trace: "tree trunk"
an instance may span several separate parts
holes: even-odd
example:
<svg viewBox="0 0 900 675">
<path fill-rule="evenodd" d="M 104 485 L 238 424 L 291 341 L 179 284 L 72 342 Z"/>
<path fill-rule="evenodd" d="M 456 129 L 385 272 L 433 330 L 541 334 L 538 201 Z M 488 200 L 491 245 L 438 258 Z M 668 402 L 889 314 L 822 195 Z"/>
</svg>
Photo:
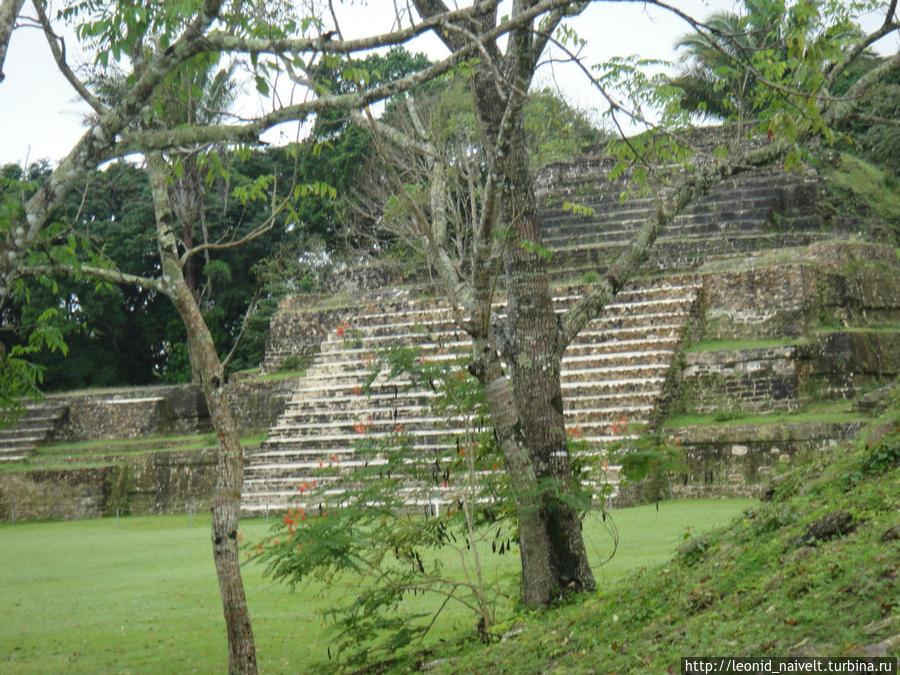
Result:
<svg viewBox="0 0 900 675">
<path fill-rule="evenodd" d="M 471 369 L 483 387 L 499 447 L 502 453 L 515 502 L 522 575 L 522 598 L 526 606 L 541 606 L 549 602 L 556 584 L 551 555 L 552 545 L 543 518 L 542 497 L 519 419 L 519 413 L 511 386 L 488 336 L 473 338 L 473 363 Z"/>
<path fill-rule="evenodd" d="M 539 508 L 530 508 L 524 513 L 528 529 L 543 529 L 545 536 L 532 538 L 536 545 L 547 546 L 545 551 L 526 550 L 532 542 L 520 540 L 523 566 L 523 599 L 529 607 L 547 604 L 555 595 L 567 590 L 593 590 L 595 583 L 583 541 L 581 520 L 571 501 L 574 483 L 565 430 L 561 384 L 561 357 L 565 347 L 553 303 L 545 259 L 541 254 L 542 242 L 524 132 L 520 116 L 515 120 L 507 148 L 494 148 L 495 168 L 503 185 L 499 199 L 498 230 L 510 233 L 504 253 L 504 262 L 507 297 L 507 316 L 503 325 L 504 357 L 507 364 L 522 438 L 536 480 L 550 486 L 540 495 Z M 489 67 L 483 66 L 476 75 L 474 86 L 476 109 L 487 138 L 498 138 L 504 120 L 509 123 L 511 102 L 498 98 L 494 74 Z M 530 73 L 519 79 L 530 82 Z M 524 530 L 520 516 L 520 533 Z"/>
<path fill-rule="evenodd" d="M 153 193 L 159 249 L 162 263 L 163 283 L 187 330 L 194 374 L 202 389 L 217 436 L 218 446 L 214 503 L 212 510 L 212 534 L 213 554 L 223 607 L 228 639 L 230 673 L 257 673 L 254 639 L 241 576 L 237 537 L 241 487 L 243 476 L 243 454 L 224 388 L 223 370 L 210 333 L 194 296 L 185 280 L 179 261 L 173 226 L 173 218 L 166 185 L 164 161 L 158 153 L 148 156 L 148 165 Z"/>
<path fill-rule="evenodd" d="M 551 593 L 566 590 L 592 590 L 595 584 L 583 542 L 581 520 L 571 501 L 575 479 L 567 446 L 561 386 L 561 359 L 564 346 L 560 344 L 561 337 L 550 288 L 545 259 L 540 254 L 542 240 L 526 150 L 524 133 L 519 125 L 506 164 L 506 182 L 501 201 L 501 218 L 512 231 L 512 238 L 504 253 L 507 305 L 505 332 L 507 359 L 513 391 L 529 453 L 536 476 L 551 486 L 543 494 L 540 516 L 550 542 L 550 565 L 553 576 Z M 523 579 L 529 572 L 523 569 Z M 535 245 L 523 246 L 524 241 Z"/>
</svg>

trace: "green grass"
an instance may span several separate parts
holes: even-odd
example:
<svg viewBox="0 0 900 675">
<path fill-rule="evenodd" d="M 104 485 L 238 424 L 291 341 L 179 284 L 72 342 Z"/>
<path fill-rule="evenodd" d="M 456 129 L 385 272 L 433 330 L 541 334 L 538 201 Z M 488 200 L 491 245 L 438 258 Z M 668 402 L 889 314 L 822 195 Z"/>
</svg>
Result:
<svg viewBox="0 0 900 675">
<path fill-rule="evenodd" d="M 71 456 L 130 452 L 141 451 L 161 451 L 169 449 L 178 449 L 212 447 L 216 444 L 215 435 L 210 433 L 201 435 L 163 436 L 148 438 L 144 437 L 135 439 L 108 439 L 68 443 L 61 443 L 39 446 L 38 453 L 43 456 L 56 455 L 64 455 Z"/>
<path fill-rule="evenodd" d="M 710 414 L 686 414 L 669 417 L 663 424 L 667 428 L 693 426 L 769 425 L 791 423 L 818 422 L 857 422 L 863 417 L 861 413 L 852 411 L 852 401 L 838 400 L 836 401 L 821 401 L 808 404 L 798 411 L 761 414 L 728 413 L 724 411 Z"/>
<path fill-rule="evenodd" d="M 900 388 L 896 388 L 891 407 L 853 442 L 812 454 L 804 464 L 780 479 L 769 502 L 762 502 L 726 526 L 690 539 L 674 558 L 629 575 L 599 594 L 552 610 L 523 617 L 516 636 L 486 648 L 463 640 L 429 656 L 437 673 L 606 673 L 633 674 L 680 672 L 680 657 L 697 655 L 778 656 L 860 656 L 876 648 L 888 656 L 900 656 L 900 537 Z M 852 517 L 850 529 L 820 540 L 804 539 L 813 524 L 841 510 Z"/>
<path fill-rule="evenodd" d="M 163 436 L 151 438 L 129 439 L 109 439 L 71 443 L 61 443 L 38 447 L 33 455 L 24 461 L 10 462 L 0 466 L 0 473 L 14 473 L 33 470 L 42 470 L 76 468 L 93 468 L 118 464 L 132 457 L 163 452 L 195 451 L 215 447 L 217 442 L 214 433 L 185 436 Z M 265 432 L 241 437 L 241 444 L 247 447 L 257 447 L 266 437 Z"/>
<path fill-rule="evenodd" d="M 877 167 L 847 153 L 841 153 L 839 163 L 833 166 L 829 174 L 829 180 L 841 187 L 851 190 L 859 201 L 866 204 L 872 213 L 889 222 L 900 222 L 900 192 L 889 184 L 887 175 Z"/>
<path fill-rule="evenodd" d="M 208 517 L 196 517 L 193 528 L 185 515 L 122 518 L 117 528 L 114 519 L 53 523 L 5 524 L 0 527 L 0 666 L 0 671 L 21 673 L 74 672 L 222 672 L 226 669 L 225 634 L 211 554 Z M 351 578 L 312 586 L 293 592 L 264 578 L 260 566 L 251 563 L 244 566 L 244 579 L 258 647 L 261 672 L 310 672 L 310 661 L 326 661 L 329 636 L 320 613 L 355 592 Z M 663 503 L 657 513 L 653 506 L 614 511 L 620 535 L 619 551 L 612 562 L 597 570 L 600 589 L 608 589 L 637 565 L 651 564 L 668 559 L 688 528 L 694 533 L 725 522 L 752 503 L 746 500 L 700 500 Z M 587 518 L 585 528 L 590 553 L 596 562 L 607 557 L 612 544 L 600 519 Z M 472 631 L 472 620 L 458 613 L 448 615 L 434 628 L 430 644 Z M 516 553 L 502 557 L 487 555 L 486 566 L 490 575 L 506 574 L 518 568 Z M 245 543 L 258 540 L 267 533 L 263 520 L 245 521 L 241 528 Z M 403 612 L 434 602 L 417 595 L 414 607 L 400 607 Z"/>
</svg>

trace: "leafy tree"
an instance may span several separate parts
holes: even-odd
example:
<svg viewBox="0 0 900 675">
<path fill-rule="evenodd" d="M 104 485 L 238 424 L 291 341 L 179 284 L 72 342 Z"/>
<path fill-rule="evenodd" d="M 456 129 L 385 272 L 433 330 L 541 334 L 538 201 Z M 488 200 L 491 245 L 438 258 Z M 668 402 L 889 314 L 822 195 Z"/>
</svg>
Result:
<svg viewBox="0 0 900 675">
<path fill-rule="evenodd" d="M 859 80 L 842 100 L 829 95 L 837 80 L 867 45 L 899 27 L 890 6 L 881 30 L 861 37 L 849 30 L 848 8 L 838 4 L 799 3 L 779 9 L 778 34 L 787 51 L 767 49 L 749 55 L 742 67 L 752 71 L 760 84 L 752 90 L 763 133 L 772 140 L 770 144 L 722 146 L 709 155 L 696 152 L 683 130 L 689 121 L 678 101 L 682 92 L 663 77 L 645 74 L 639 61 L 616 58 L 592 80 L 610 102 L 613 116 L 624 111 L 643 121 L 642 109 L 660 110 L 664 124 L 657 133 L 610 146 L 622 159 L 618 173 L 631 166 L 632 178 L 658 185 L 655 212 L 624 252 L 568 310 L 557 315 L 550 296 L 546 262 L 549 254 L 542 246 L 530 174 L 522 112 L 532 75 L 548 38 L 567 14 L 578 12 L 582 4 L 548 14 L 537 27 L 525 24 L 511 33 L 505 52 L 495 43 L 486 43 L 483 59 L 470 66 L 477 128 L 468 135 L 484 148 L 484 160 L 464 176 L 459 164 L 441 163 L 467 154 L 447 152 L 438 136 L 423 125 L 412 124 L 414 132 L 375 124 L 385 138 L 405 149 L 403 168 L 416 164 L 407 155 L 413 152 L 423 170 L 410 181 L 408 171 L 392 174 L 397 203 L 405 207 L 394 211 L 412 243 L 417 241 L 441 280 L 442 290 L 451 301 L 457 323 L 473 340 L 471 371 L 483 387 L 515 499 L 523 573 L 523 598 L 527 605 L 543 605 L 563 589 L 590 590 L 594 584 L 581 539 L 579 513 L 584 508 L 567 450 L 560 382 L 560 360 L 567 345 L 644 263 L 658 234 L 685 205 L 725 177 L 782 159 L 787 167 L 801 160 L 797 143 L 814 135 L 833 138 L 833 130 L 871 91 L 871 84 L 900 66 L 900 55 L 889 60 L 868 81 Z M 506 317 L 497 317 L 491 312 L 496 276 L 502 265 L 507 296 Z M 450 50 L 462 49 L 467 26 L 436 31 Z M 460 208 L 458 180 L 477 181 L 470 203 Z M 437 0 L 419 0 L 415 5 L 425 17 L 444 10 Z M 488 31 L 498 17 L 488 11 L 478 17 L 479 31 Z M 526 17 L 532 3 L 519 3 L 511 17 Z M 495 75 L 505 76 L 498 92 Z M 712 41 L 719 37 L 707 29 L 704 34 Z M 613 87 L 626 98 L 613 96 Z"/>
<path fill-rule="evenodd" d="M 68 63 L 60 31 L 41 0 L 31 3 L 60 71 L 94 112 L 84 135 L 39 187 L 4 209 L 0 221 L 3 249 L 0 259 L 0 303 L 5 304 L 23 276 L 52 276 L 61 271 L 150 288 L 171 300 L 185 326 L 196 371 L 217 432 L 219 446 L 212 532 L 213 550 L 228 635 L 230 671 L 256 672 L 255 646 L 241 580 L 236 538 L 243 455 L 224 393 L 224 372 L 209 330 L 184 275 L 184 264 L 195 254 L 235 247 L 253 239 L 263 228 L 225 243 L 201 244 L 179 252 L 169 185 L 171 177 L 164 153 L 175 154 L 180 148 L 257 143 L 260 132 L 286 121 L 303 121 L 318 112 L 361 108 L 445 73 L 478 49 L 478 42 L 422 71 L 349 94 L 330 95 L 315 85 L 311 72 L 324 54 L 349 54 L 406 41 L 448 20 L 465 19 L 481 8 L 457 10 L 384 35 L 356 40 L 335 40 L 318 32 L 320 17 L 295 15 L 292 5 L 277 2 L 254 5 L 207 0 L 144 5 L 130 2 L 74 0 L 54 20 L 71 23 L 79 40 L 96 55 L 95 67 L 110 74 L 119 69 L 127 86 L 120 97 L 105 101 Z M 101 163 L 136 152 L 147 157 L 160 263 L 153 277 L 122 271 L 78 240 L 67 223 L 55 221 L 54 215 L 72 189 Z M 191 122 L 173 127 L 157 105 L 175 83 L 172 76 L 199 54 L 220 52 L 244 58 L 260 93 L 269 93 L 270 81 L 282 73 L 310 92 L 301 102 L 278 105 L 249 121 L 236 124 Z M 2 58 L 23 2 L 6 0 L 0 6 L 0 54 Z M 243 193 L 246 198 L 270 195 L 273 178 L 259 178 Z M 329 191 L 325 185 L 293 185 L 291 200 Z M 515 27 L 510 22 L 483 39 L 491 39 Z M 78 258 L 79 248 L 90 253 L 86 261 Z"/>
</svg>

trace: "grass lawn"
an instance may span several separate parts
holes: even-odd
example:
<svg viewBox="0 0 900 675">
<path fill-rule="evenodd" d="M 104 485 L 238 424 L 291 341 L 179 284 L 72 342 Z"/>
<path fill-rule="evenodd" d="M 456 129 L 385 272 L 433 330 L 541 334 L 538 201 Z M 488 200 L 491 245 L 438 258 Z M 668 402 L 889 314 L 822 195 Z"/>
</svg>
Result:
<svg viewBox="0 0 900 675">
<path fill-rule="evenodd" d="M 77 672 L 224 672 L 227 668 L 225 633 L 211 553 L 208 518 L 195 518 L 193 527 L 184 515 L 122 518 L 117 528 L 114 519 L 53 523 L 3 524 L 0 534 L 0 671 L 20 673 Z M 325 660 L 330 638 L 320 613 L 355 591 L 353 579 L 327 586 L 315 585 L 292 591 L 263 577 L 261 566 L 250 563 L 244 567 L 244 579 L 253 620 L 261 672 L 304 672 L 311 662 Z M 613 512 L 621 541 L 614 560 L 596 570 L 598 581 L 605 595 L 628 570 L 668 559 L 690 527 L 691 535 L 727 521 L 752 503 L 748 500 L 693 500 L 661 503 L 658 513 L 652 505 Z M 598 563 L 608 557 L 612 545 L 604 523 L 590 516 L 584 523 L 589 552 Z M 472 625 L 471 617 L 451 612 L 437 624 L 430 639 L 436 640 Z M 519 557 L 485 555 L 488 576 L 515 571 Z M 268 533 L 263 520 L 242 523 L 243 541 L 253 543 Z M 423 603 L 420 595 L 407 602 Z"/>
</svg>

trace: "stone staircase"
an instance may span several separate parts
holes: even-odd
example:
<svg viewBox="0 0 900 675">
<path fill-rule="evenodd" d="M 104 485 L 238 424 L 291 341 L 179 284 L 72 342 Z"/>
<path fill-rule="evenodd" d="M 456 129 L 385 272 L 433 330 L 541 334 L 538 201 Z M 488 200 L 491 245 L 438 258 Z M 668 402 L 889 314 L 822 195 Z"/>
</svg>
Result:
<svg viewBox="0 0 900 675">
<path fill-rule="evenodd" d="M 815 207 L 820 182 L 817 177 L 759 171 L 730 179 L 717 185 L 679 214 L 658 239 L 646 271 L 666 272 L 690 270 L 708 262 L 753 251 L 807 245 L 837 234 L 823 229 L 823 217 Z M 598 161 L 551 167 L 537 180 L 545 247 L 552 250 L 556 279 L 572 279 L 586 272 L 601 270 L 617 256 L 651 214 L 652 197 L 632 196 L 622 202 L 620 195 L 629 186 L 623 181 L 608 181 L 602 176 L 608 162 Z M 574 214 L 561 208 L 566 201 L 594 210 L 591 214 Z"/>
<path fill-rule="evenodd" d="M 716 186 L 678 216 L 657 241 L 644 272 L 668 275 L 662 280 L 641 282 L 624 290 L 580 335 L 564 357 L 562 382 L 568 427 L 597 448 L 620 438 L 624 419 L 630 432 L 651 419 L 700 282 L 689 274 L 705 263 L 754 252 L 798 246 L 847 234 L 825 228 L 829 220 L 817 207 L 822 182 L 815 176 L 763 170 L 739 175 Z M 321 345 L 301 386 L 258 453 L 250 456 L 243 493 L 244 511 L 257 512 L 297 504 L 297 485 L 309 481 L 319 467 L 339 462 L 349 472 L 361 460 L 354 456 L 355 425 L 364 424 L 372 436 L 384 438 L 391 434 L 398 421 L 415 434 L 424 457 L 436 451 L 460 430 L 443 428 L 425 413 L 428 392 L 400 394 L 376 385 L 370 398 L 354 394 L 369 372 L 361 361 L 395 343 L 415 345 L 425 358 L 449 358 L 468 349 L 464 334 L 454 329 L 446 309 L 437 301 L 412 299 L 413 290 L 407 298 L 380 299 L 369 309 L 305 311 L 307 299 L 299 298 L 295 306 L 287 301 L 274 319 L 267 350 L 266 367 L 274 370 L 285 354 L 312 354 L 311 345 Z M 634 194 L 621 200 L 627 181 L 607 179 L 613 160 L 597 157 L 545 167 L 535 180 L 545 247 L 553 251 L 550 268 L 560 308 L 567 306 L 584 288 L 565 285 L 583 283 L 585 273 L 601 274 L 630 241 L 651 213 L 652 198 Z M 347 332 L 358 331 L 359 339 L 350 347 L 333 329 L 357 310 Z M 565 201 L 588 209 L 563 209 Z"/>
<path fill-rule="evenodd" d="M 438 301 L 412 298 L 406 295 L 361 308 L 346 322 L 329 333 L 288 405 L 258 452 L 249 455 L 242 495 L 242 508 L 246 514 L 310 505 L 297 487 L 315 482 L 321 491 L 309 499 L 316 503 L 336 496 L 326 485 L 337 476 L 322 476 L 323 467 L 349 472 L 372 459 L 359 457 L 353 448 L 363 428 L 369 439 L 390 439 L 399 425 L 413 436 L 416 449 L 426 461 L 466 430 L 430 416 L 426 407 L 432 391 L 403 391 L 403 382 L 374 382 L 369 396 L 361 394 L 373 356 L 398 345 L 413 346 L 425 360 L 435 361 L 455 358 L 469 350 L 468 337 L 454 326 L 448 309 Z M 563 359 L 562 385 L 566 406 L 566 425 L 571 431 L 597 448 L 624 437 L 648 421 L 660 397 L 664 380 L 699 287 L 697 278 L 683 276 L 638 284 L 623 290 L 602 316 L 591 322 L 567 351 Z M 411 485 L 408 505 L 435 502 L 434 493 L 446 492 L 448 488 L 429 488 L 429 498 Z M 560 310 L 577 298 L 581 288 L 558 288 L 556 301 Z"/>
<path fill-rule="evenodd" d="M 8 428 L 0 429 L 0 463 L 22 461 L 30 457 L 38 446 L 50 440 L 60 421 L 67 411 L 67 406 L 48 401 L 35 404 L 26 404 L 24 412 L 17 424 Z"/>
</svg>

